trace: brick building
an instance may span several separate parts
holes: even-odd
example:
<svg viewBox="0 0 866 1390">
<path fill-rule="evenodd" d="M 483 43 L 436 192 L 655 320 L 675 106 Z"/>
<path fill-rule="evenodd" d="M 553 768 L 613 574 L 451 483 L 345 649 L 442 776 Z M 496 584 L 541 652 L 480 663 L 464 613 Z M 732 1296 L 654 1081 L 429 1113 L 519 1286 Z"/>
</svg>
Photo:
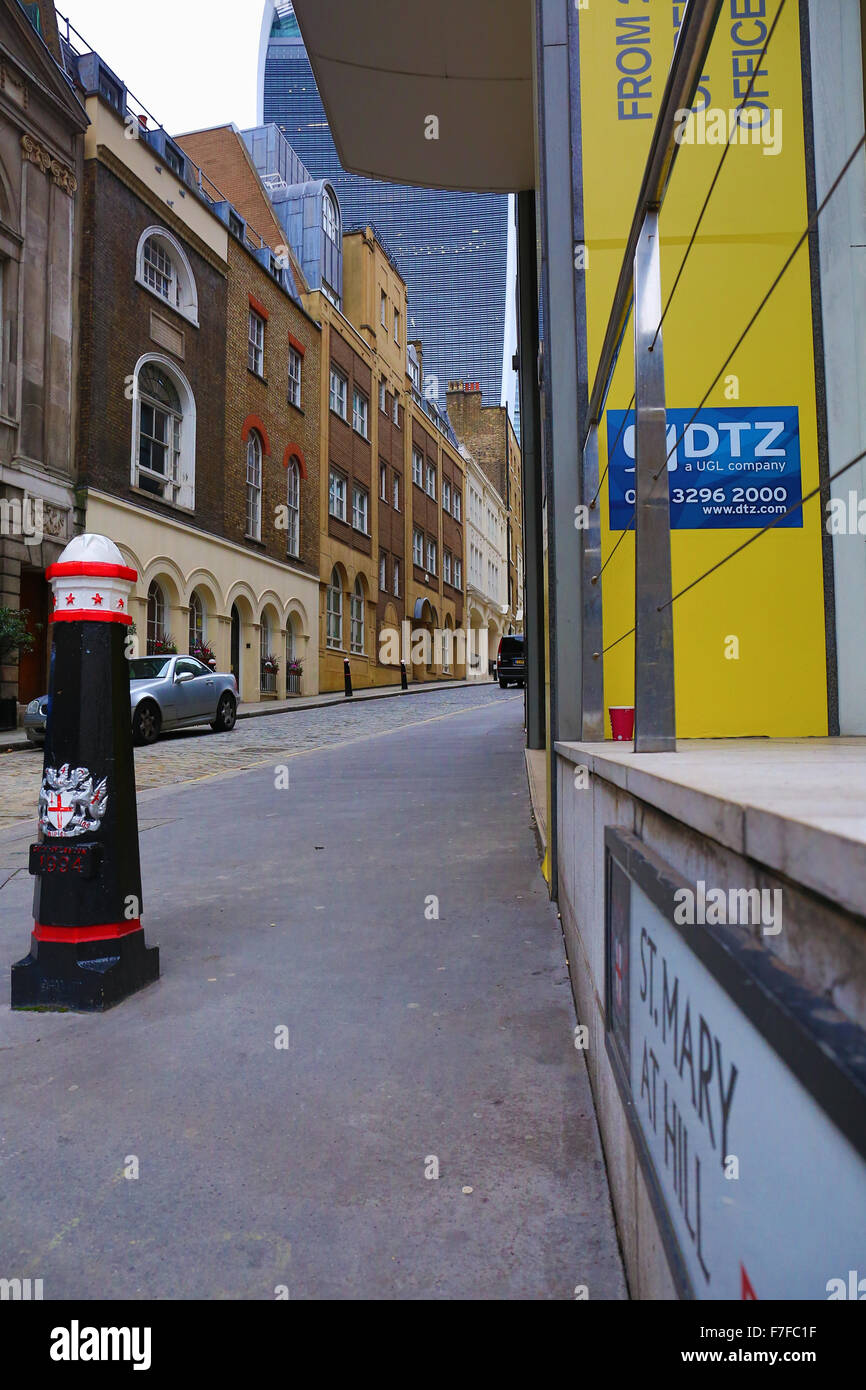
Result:
<svg viewBox="0 0 866 1390">
<path fill-rule="evenodd" d="M 207 179 L 230 193 L 226 354 L 227 389 L 225 411 L 225 535 L 239 538 L 250 554 L 265 555 L 307 576 L 303 600 L 297 593 L 284 610 L 273 595 L 259 605 L 247 584 L 236 588 L 231 613 L 231 660 L 247 698 L 272 695 L 316 693 L 320 501 L 319 424 L 321 328 L 300 305 L 298 293 L 307 290 L 303 273 L 285 239 L 242 138 L 232 125 L 178 136 L 178 144 L 205 172 Z M 300 680 L 289 678 L 288 665 L 299 660 L 304 670 Z M 267 656 L 275 656 L 280 667 L 274 679 L 264 666 Z M 251 244 L 249 228 L 254 217 L 257 245 Z"/>
<path fill-rule="evenodd" d="M 441 418 L 419 393 L 420 364 L 416 350 L 407 342 L 408 288 L 376 229 L 367 226 L 344 235 L 343 300 L 341 311 L 320 295 L 320 311 L 329 324 L 332 380 L 323 427 L 333 484 L 327 499 L 327 536 L 366 554 L 365 539 L 356 526 L 353 507 L 351 540 L 339 521 L 341 461 L 344 435 L 351 419 L 352 436 L 365 433 L 364 395 L 367 377 L 350 385 L 361 394 L 360 413 L 355 409 L 342 421 L 342 377 L 347 363 L 346 348 L 359 355 L 356 339 L 364 344 L 370 369 L 367 424 L 370 462 L 376 461 L 370 483 L 375 502 L 370 512 L 370 596 L 363 655 L 357 650 L 357 623 L 350 620 L 359 610 L 358 580 L 343 572 L 344 559 L 333 551 L 334 564 L 329 573 L 323 532 L 322 578 L 325 585 L 323 679 L 337 685 L 346 654 L 363 684 L 392 684 L 400 675 L 392 643 L 383 644 L 383 633 L 426 630 L 427 650 L 401 642 L 401 652 L 414 681 L 466 673 L 456 646 L 449 656 L 448 646 L 434 635 L 461 628 L 463 620 L 463 466 L 455 442 L 449 441 Z M 348 650 L 337 619 L 341 600 L 348 600 L 350 619 Z M 353 476 L 346 488 L 364 484 Z"/>
<path fill-rule="evenodd" d="M 279 585 L 261 603 L 244 576 L 236 587 L 231 614 L 232 665 L 247 698 L 255 698 L 257 684 L 261 694 L 285 695 L 289 662 L 301 661 L 304 675 L 289 685 L 296 693 L 316 692 L 316 624 L 319 556 L 319 476 L 317 404 L 320 390 L 320 330 L 253 254 L 246 240 L 229 236 L 228 317 L 226 357 L 224 535 L 237 538 L 250 555 L 264 556 L 305 575 L 306 581 L 286 603 Z M 279 667 L 275 680 L 262 667 L 268 655 L 276 656 Z"/>
<path fill-rule="evenodd" d="M 210 648 L 220 670 L 234 669 L 243 700 L 284 694 L 287 654 L 303 659 L 303 677 L 293 689 L 317 689 L 317 645 L 308 641 L 317 598 L 317 530 L 303 513 L 306 471 L 316 452 L 302 414 L 289 404 L 289 356 L 293 349 L 316 390 L 317 331 L 300 308 L 291 266 L 278 263 L 266 244 L 169 136 L 141 111 L 123 84 L 95 53 L 79 53 L 76 72 L 90 122 L 85 142 L 79 479 L 88 529 L 111 535 L 140 574 L 133 609 L 141 651 L 170 640 L 179 652 Z M 279 671 L 265 670 L 261 658 L 274 655 Z M 261 335 L 253 358 L 253 330 Z"/>
<path fill-rule="evenodd" d="M 522 470 L 521 450 L 506 406 L 483 406 L 480 384 L 472 382 L 450 382 L 447 394 L 447 411 L 456 434 L 478 463 L 505 504 L 507 524 L 507 600 L 506 631 L 523 632 L 524 574 L 523 563 Z"/>
<path fill-rule="evenodd" d="M 258 217 L 262 199 L 273 195 L 272 214 L 259 223 L 273 250 L 302 259 L 309 290 L 301 296 L 306 310 L 322 329 L 319 407 L 319 680 L 322 691 L 342 689 L 346 658 L 356 687 L 398 682 L 400 661 L 381 645 L 382 631 L 400 634 L 404 620 L 431 633 L 463 624 L 464 548 L 462 523 L 463 467 L 456 439 L 435 407 L 421 398 L 418 354 L 407 341 L 408 297 L 406 282 L 372 227 L 343 233 L 339 204 L 328 182 L 311 178 L 274 127 L 244 133 L 243 141 L 256 155 L 255 164 L 232 144 L 238 134 L 229 127 L 182 137 L 187 152 L 204 162 L 209 177 L 218 180 L 235 205 Z M 410 673 L 418 680 L 465 670 L 431 643 L 428 661 L 416 661 Z M 420 485 L 413 481 L 413 449 L 423 460 Z M 258 191 L 250 183 L 250 166 L 258 170 Z"/>
<path fill-rule="evenodd" d="M 19 707 L 47 690 L 50 591 L 43 574 L 75 533 L 75 395 L 77 295 L 77 241 L 81 198 L 80 183 L 86 113 L 67 81 L 54 6 L 49 0 L 25 8 L 15 3 L 0 7 L 2 74 L 0 81 L 0 607 L 25 611 L 34 647 L 17 661 L 14 651 L 0 673 L 0 727 L 15 725 Z"/>
</svg>

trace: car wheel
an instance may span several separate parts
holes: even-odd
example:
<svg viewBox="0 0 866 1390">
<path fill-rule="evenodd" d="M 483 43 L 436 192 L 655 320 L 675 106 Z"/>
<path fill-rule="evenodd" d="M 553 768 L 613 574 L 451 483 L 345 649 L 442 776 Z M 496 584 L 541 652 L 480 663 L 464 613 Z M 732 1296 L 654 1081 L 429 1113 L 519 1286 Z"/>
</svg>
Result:
<svg viewBox="0 0 866 1390">
<path fill-rule="evenodd" d="M 504 680 L 500 678 L 499 683 L 501 689 L 506 689 L 508 683 Z"/>
<path fill-rule="evenodd" d="M 133 720 L 133 738 L 136 743 L 146 745 L 155 743 L 159 737 L 161 726 L 161 713 L 157 705 L 151 701 L 144 701 L 136 708 Z"/>
<path fill-rule="evenodd" d="M 216 732 L 229 732 L 234 728 L 237 717 L 237 707 L 236 702 L 230 693 L 226 692 L 221 696 L 217 709 L 216 717 L 211 723 L 211 728 Z"/>
</svg>

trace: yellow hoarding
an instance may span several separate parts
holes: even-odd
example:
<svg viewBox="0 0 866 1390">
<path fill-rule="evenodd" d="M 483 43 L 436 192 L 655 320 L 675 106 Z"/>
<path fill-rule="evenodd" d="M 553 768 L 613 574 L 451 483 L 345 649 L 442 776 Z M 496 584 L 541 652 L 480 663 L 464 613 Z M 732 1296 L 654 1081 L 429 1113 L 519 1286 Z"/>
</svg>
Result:
<svg viewBox="0 0 866 1390">
<path fill-rule="evenodd" d="M 715 386 L 711 384 L 809 222 L 798 6 L 788 3 L 761 62 L 760 56 L 780 0 L 725 0 L 692 116 L 680 126 L 682 141 L 660 223 L 663 302 L 667 301 L 731 131 L 730 148 L 664 323 L 663 342 L 671 456 L 673 593 L 684 588 L 775 518 L 775 527 L 673 604 L 678 737 L 825 735 L 828 731 L 821 509 L 818 498 L 784 516 L 819 480 L 809 243 L 805 243 Z M 591 0 L 579 11 L 589 380 L 593 379 L 651 138 L 685 5 L 668 0 Z M 600 498 L 603 556 L 612 558 L 603 574 L 604 644 L 608 647 L 634 624 L 634 536 L 628 529 L 633 433 L 625 413 L 633 393 L 633 325 L 629 324 L 598 437 L 601 468 L 616 443 Z M 634 639 L 632 635 L 605 655 L 605 705 L 634 702 Z M 753 78 L 747 127 L 736 123 L 736 112 Z"/>
</svg>

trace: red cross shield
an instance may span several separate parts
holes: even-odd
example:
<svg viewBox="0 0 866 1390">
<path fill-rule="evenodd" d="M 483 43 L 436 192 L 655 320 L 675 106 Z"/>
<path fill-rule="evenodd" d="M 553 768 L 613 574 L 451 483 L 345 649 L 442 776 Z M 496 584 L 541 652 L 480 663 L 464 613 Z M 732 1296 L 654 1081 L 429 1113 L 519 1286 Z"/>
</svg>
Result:
<svg viewBox="0 0 866 1390">
<path fill-rule="evenodd" d="M 71 805 L 65 804 L 63 797 L 60 792 L 54 792 L 49 799 L 46 809 L 46 816 L 51 825 L 61 832 L 65 829 L 74 814 L 75 808 Z"/>
</svg>

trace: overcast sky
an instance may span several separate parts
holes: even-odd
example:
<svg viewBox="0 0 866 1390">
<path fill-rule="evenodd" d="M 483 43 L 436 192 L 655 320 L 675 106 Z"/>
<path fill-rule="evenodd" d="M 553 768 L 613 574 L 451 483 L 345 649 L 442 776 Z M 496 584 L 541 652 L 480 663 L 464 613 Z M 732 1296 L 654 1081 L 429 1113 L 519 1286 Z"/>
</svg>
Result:
<svg viewBox="0 0 866 1390">
<path fill-rule="evenodd" d="M 130 0 L 57 0 L 57 11 L 77 29 L 89 47 L 96 50 L 142 104 L 171 133 L 177 134 L 233 121 L 242 129 L 255 124 L 257 66 L 264 0 L 148 0 L 145 6 Z"/>
</svg>

